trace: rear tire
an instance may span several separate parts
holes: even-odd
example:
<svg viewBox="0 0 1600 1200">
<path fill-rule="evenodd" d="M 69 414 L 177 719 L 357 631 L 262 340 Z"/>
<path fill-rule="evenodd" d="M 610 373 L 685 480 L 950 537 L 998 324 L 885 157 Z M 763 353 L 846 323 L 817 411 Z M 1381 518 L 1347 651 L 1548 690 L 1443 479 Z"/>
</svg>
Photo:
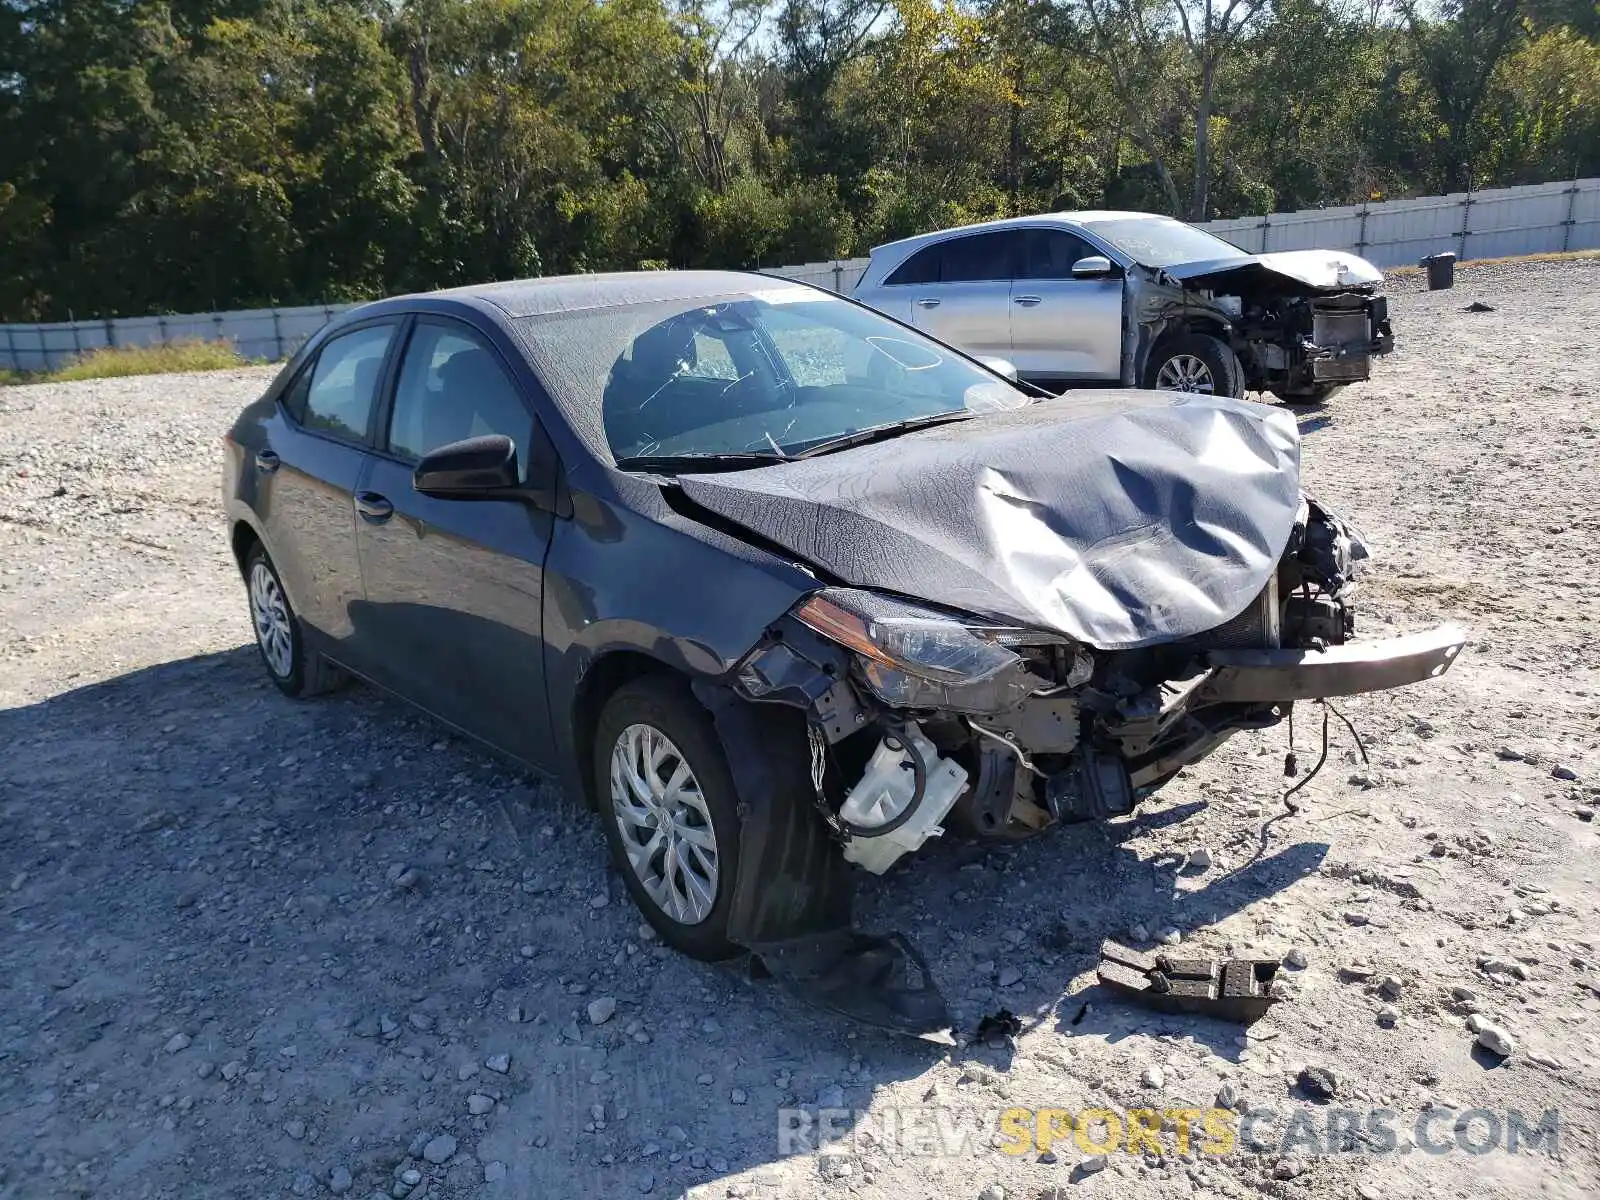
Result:
<svg viewBox="0 0 1600 1200">
<path fill-rule="evenodd" d="M 1165 339 L 1159 343 L 1150 356 L 1145 371 L 1144 386 L 1148 389 L 1182 391 L 1242 398 L 1245 391 L 1244 371 L 1238 357 L 1226 343 L 1212 335 L 1189 333 Z"/>
<path fill-rule="evenodd" d="M 596 725 L 593 756 L 594 790 L 612 863 L 639 909 L 666 944 L 698 960 L 719 960 L 739 953 L 727 936 L 739 862 L 740 822 L 737 793 L 711 718 L 683 681 L 655 675 L 626 683 L 606 701 Z"/>
<path fill-rule="evenodd" d="M 317 653 L 308 649 L 301 622 L 294 612 L 275 568 L 263 547 L 256 543 L 245 558 L 244 575 L 258 650 L 270 678 L 285 694 L 295 698 L 307 698 L 335 690 L 347 682 L 345 674 Z"/>
</svg>

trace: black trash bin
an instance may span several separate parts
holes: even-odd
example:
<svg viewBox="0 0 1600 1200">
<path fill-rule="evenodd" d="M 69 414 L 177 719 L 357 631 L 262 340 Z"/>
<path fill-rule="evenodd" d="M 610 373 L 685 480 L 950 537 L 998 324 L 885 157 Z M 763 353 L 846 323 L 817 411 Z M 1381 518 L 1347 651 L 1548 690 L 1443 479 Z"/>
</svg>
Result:
<svg viewBox="0 0 1600 1200">
<path fill-rule="evenodd" d="M 1456 256 L 1455 252 L 1442 252 L 1424 257 L 1419 264 L 1427 270 L 1428 290 L 1441 290 L 1453 287 Z"/>
</svg>

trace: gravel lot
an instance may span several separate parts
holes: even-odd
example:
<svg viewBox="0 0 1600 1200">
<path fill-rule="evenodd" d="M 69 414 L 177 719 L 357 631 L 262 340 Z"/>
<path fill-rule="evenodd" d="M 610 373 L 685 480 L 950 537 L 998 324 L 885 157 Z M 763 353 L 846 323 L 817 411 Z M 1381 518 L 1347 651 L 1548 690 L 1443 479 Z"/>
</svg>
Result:
<svg viewBox="0 0 1600 1200">
<path fill-rule="evenodd" d="M 1025 1021 L 1015 1044 L 942 1047 L 863 1032 L 652 944 L 606 862 L 598 825 L 586 810 L 363 687 L 303 705 L 280 697 L 259 667 L 218 514 L 218 437 L 271 370 L 0 389 L 0 1196 L 821 1196 L 970 1197 L 1251 1195 L 1333 1197 L 1592 1195 L 1600 1177 L 1600 970 L 1594 881 L 1600 790 L 1600 573 L 1596 573 L 1600 261 L 1465 268 L 1451 293 L 1395 283 L 1400 349 L 1369 383 L 1304 416 L 1308 485 L 1357 517 L 1378 554 L 1361 621 L 1367 637 L 1454 617 L 1472 627 L 1475 645 L 1443 683 L 1344 705 L 1371 754 L 1366 765 L 1336 722 L 1329 763 L 1288 815 L 1280 798 L 1285 730 L 1240 736 L 1130 819 L 1066 830 L 1011 850 L 935 843 L 905 870 L 861 885 L 864 924 L 908 931 L 930 959 L 964 1030 L 1001 1005 Z M 953 1157 L 870 1141 L 894 1109 L 934 1108 L 959 1125 L 1010 1107 L 1207 1107 L 1220 1091 L 1279 1132 L 1293 1120 L 1324 1132 L 1330 1108 L 1395 1110 L 1397 1153 L 1185 1153 L 1111 1154 L 1104 1170 L 1068 1142 L 1051 1155 L 1001 1153 L 984 1133 Z M 1098 941 L 1137 925 L 1207 948 L 1305 955 L 1285 1001 L 1253 1028 L 1139 1011 L 1091 988 Z M 1409 1153 L 1419 1113 L 1448 1145 L 1460 1110 L 1559 1110 L 1559 1152 Z M 778 1109 L 815 1104 L 865 1110 L 826 1153 L 779 1154 Z M 1304 1065 L 1329 1068 L 1338 1082 L 1333 1106 L 1313 1105 L 1295 1083 Z M 1474 1048 L 1473 1008 L 1516 1040 L 1506 1060 Z M 1321 723 L 1307 706 L 1297 728 L 1301 764 L 1316 759 Z"/>
</svg>

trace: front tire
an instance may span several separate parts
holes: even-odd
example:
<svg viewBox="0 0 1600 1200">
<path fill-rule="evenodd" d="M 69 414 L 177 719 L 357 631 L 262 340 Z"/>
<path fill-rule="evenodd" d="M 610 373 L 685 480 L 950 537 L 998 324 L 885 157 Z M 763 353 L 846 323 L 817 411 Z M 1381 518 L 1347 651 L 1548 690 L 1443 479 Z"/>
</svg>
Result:
<svg viewBox="0 0 1600 1200">
<path fill-rule="evenodd" d="M 1149 389 L 1183 391 L 1240 398 L 1244 396 L 1245 384 L 1243 368 L 1236 354 L 1225 342 L 1211 335 L 1190 333 L 1166 339 L 1157 345 L 1146 366 L 1144 386 Z"/>
<path fill-rule="evenodd" d="M 257 543 L 246 557 L 244 575 L 258 649 L 269 677 L 286 694 L 295 698 L 306 698 L 334 690 L 345 682 L 344 673 L 307 647 L 300 620 L 294 612 L 275 568 L 263 547 Z"/>
<path fill-rule="evenodd" d="M 710 717 L 683 682 L 651 676 L 625 684 L 606 703 L 595 727 L 593 772 L 604 832 L 612 861 L 634 901 L 663 942 L 692 957 L 705 960 L 727 959 L 739 950 L 726 936 L 738 869 L 740 821 L 735 787 Z"/>
</svg>

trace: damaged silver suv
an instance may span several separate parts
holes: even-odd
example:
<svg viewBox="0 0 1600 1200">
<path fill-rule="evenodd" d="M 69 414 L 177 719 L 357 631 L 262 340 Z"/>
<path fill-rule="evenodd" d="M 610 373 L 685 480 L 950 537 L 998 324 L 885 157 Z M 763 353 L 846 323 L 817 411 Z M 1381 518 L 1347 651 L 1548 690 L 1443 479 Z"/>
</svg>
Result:
<svg viewBox="0 0 1600 1200">
<path fill-rule="evenodd" d="M 876 248 L 855 290 L 855 298 L 973 354 L 1009 360 L 1024 379 L 1053 387 L 1094 382 L 1235 396 L 1262 390 L 1294 404 L 1324 401 L 1342 386 L 1369 378 L 1371 359 L 1394 347 L 1380 270 L 1343 250 L 1304 250 L 1252 255 L 1199 228 L 1159 215 L 1124 212 L 1075 212 L 998 221 L 923 235 Z"/>
<path fill-rule="evenodd" d="M 852 301 L 755 274 L 666 272 L 517 282 L 382 301 L 350 311 L 313 338 L 229 432 L 223 479 L 231 537 L 267 674 L 291 696 L 328 691 L 350 672 L 388 689 L 511 756 L 560 776 L 597 808 L 615 866 L 648 919 L 670 945 L 709 959 L 744 950 L 814 1000 L 896 1029 L 937 1029 L 944 1009 L 911 945 L 851 929 L 854 873 L 884 871 L 951 826 L 978 838 L 1016 839 L 1056 823 L 1122 815 L 1237 731 L 1281 722 L 1296 702 L 1390 688 L 1441 675 L 1464 645 L 1454 627 L 1366 645 L 1355 640 L 1354 579 L 1368 552 L 1349 522 L 1299 491 L 1297 425 L 1287 412 L 1217 396 L 1124 390 L 1037 397 L 958 351 Z"/>
</svg>

